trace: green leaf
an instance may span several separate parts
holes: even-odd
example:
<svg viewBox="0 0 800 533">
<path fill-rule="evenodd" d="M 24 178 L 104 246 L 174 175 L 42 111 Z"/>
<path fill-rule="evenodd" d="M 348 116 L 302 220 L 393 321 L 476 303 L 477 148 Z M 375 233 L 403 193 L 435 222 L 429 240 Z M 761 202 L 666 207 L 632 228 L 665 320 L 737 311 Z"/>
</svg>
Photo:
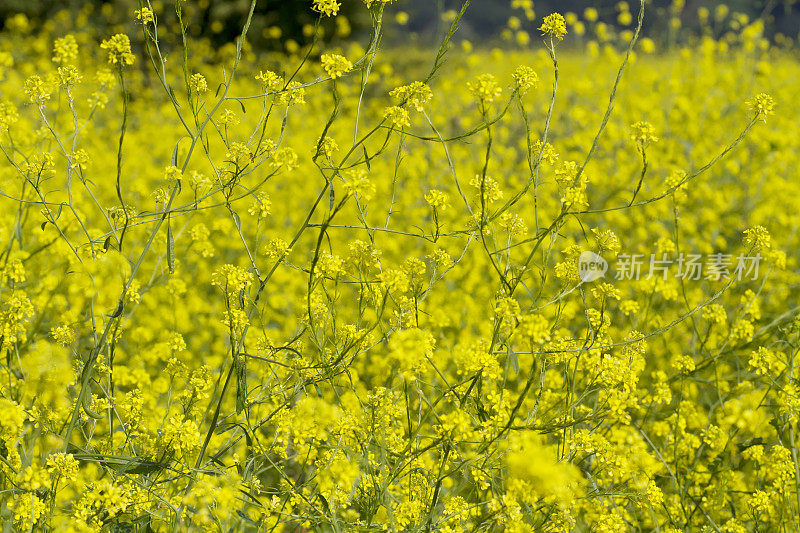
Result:
<svg viewBox="0 0 800 533">
<path fill-rule="evenodd" d="M 517 355 L 511 348 L 511 346 L 507 347 L 508 358 L 509 362 L 510 362 L 515 373 L 519 373 L 519 365 Z"/>
<path fill-rule="evenodd" d="M 122 314 L 124 305 L 123 306 L 123 301 L 124 300 L 120 299 L 117 307 L 114 312 L 110 315 L 108 315 L 110 319 L 111 318 L 116 318 L 120 316 Z"/>
<path fill-rule="evenodd" d="M 236 403 L 236 410 L 237 414 L 241 413 L 245 408 L 246 404 L 247 387 L 246 382 L 246 374 L 245 359 L 240 356 L 234 364 L 237 382 Z"/>
<path fill-rule="evenodd" d="M 174 274 L 175 269 L 174 264 L 175 260 L 174 253 L 174 240 L 173 235 L 171 229 L 171 224 L 168 224 L 167 229 L 167 260 L 170 274 Z"/>
</svg>

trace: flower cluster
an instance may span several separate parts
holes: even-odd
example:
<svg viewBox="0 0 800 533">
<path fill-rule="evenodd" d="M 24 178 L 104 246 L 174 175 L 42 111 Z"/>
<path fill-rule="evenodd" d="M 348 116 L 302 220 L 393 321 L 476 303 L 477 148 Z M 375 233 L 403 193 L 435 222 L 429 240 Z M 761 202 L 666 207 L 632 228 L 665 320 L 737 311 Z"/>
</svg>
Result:
<svg viewBox="0 0 800 533">
<path fill-rule="evenodd" d="M 100 47 L 107 52 L 108 63 L 114 65 L 121 67 L 133 65 L 136 57 L 132 54 L 130 41 L 127 35 L 123 34 L 116 34 L 101 43 Z"/>
<path fill-rule="evenodd" d="M 800 519 L 797 497 L 800 411 L 800 271 L 798 234 L 800 134 L 790 119 L 800 113 L 794 40 L 721 5 L 697 12 L 698 35 L 689 39 L 681 1 L 646 11 L 643 29 L 628 2 L 538 19 L 531 0 L 511 0 L 512 15 L 490 50 L 449 33 L 436 47 L 394 48 L 384 32 L 404 31 L 411 17 L 391 1 L 309 0 L 299 7 L 307 45 L 283 36 L 288 28 L 247 26 L 233 43 L 219 43 L 229 30 L 213 8 L 204 24 L 195 24 L 202 3 L 177 1 L 172 12 L 156 1 L 129 8 L 130 41 L 117 23 L 99 23 L 104 10 L 60 13 L 42 24 L 14 14 L 0 30 L 0 358 L 0 524 L 11 533 L 26 531 L 510 531 L 794 531 Z M 374 32 L 368 50 L 349 36 L 351 15 Z M 753 275 L 731 276 L 741 256 L 759 257 L 761 267 Z M 461 13 L 447 10 L 442 20 L 457 31 Z M 653 39 L 663 13 L 670 39 Z M 285 45 L 286 52 L 261 50 L 264 40 Z M 575 42 L 556 51 L 568 30 Z M 215 39 L 196 34 L 207 25 Z M 685 275 L 665 275 L 672 264 Z"/>
<path fill-rule="evenodd" d="M 567 29 L 564 17 L 561 14 L 553 13 L 544 18 L 543 23 L 539 29 L 543 34 L 548 36 L 551 38 L 559 41 L 563 39 L 567 32 Z"/>
<path fill-rule="evenodd" d="M 332 79 L 336 79 L 340 77 L 351 70 L 353 65 L 343 56 L 336 54 L 323 54 L 321 57 L 321 63 L 323 68 Z"/>
</svg>

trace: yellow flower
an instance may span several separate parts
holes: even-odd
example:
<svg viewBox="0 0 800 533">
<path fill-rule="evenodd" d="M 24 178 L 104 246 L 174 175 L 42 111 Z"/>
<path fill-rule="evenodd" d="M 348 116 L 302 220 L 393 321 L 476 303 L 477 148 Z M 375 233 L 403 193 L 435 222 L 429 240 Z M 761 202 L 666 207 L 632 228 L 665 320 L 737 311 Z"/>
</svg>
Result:
<svg viewBox="0 0 800 533">
<path fill-rule="evenodd" d="M 216 270 L 212 275 L 212 284 L 222 289 L 228 294 L 236 294 L 248 288 L 253 280 L 253 274 L 242 268 L 229 264 L 225 264 Z"/>
<path fill-rule="evenodd" d="M 182 456 L 193 451 L 199 447 L 201 443 L 201 438 L 196 423 L 190 420 L 181 421 L 173 416 L 164 427 L 161 440 L 165 448 L 169 449 L 178 456 Z"/>
<path fill-rule="evenodd" d="M 50 99 L 52 87 L 39 76 L 37 75 L 33 75 L 26 80 L 24 86 L 25 94 L 27 95 L 30 102 L 41 106 Z"/>
<path fill-rule="evenodd" d="M 470 82 L 467 84 L 470 91 L 473 95 L 483 102 L 488 103 L 492 102 L 501 95 L 502 91 L 494 76 L 490 74 L 482 74 L 474 81 Z"/>
<path fill-rule="evenodd" d="M 531 88 L 535 88 L 538 83 L 538 76 L 532 68 L 525 66 L 520 66 L 515 69 L 512 75 L 515 85 L 516 90 L 522 95 L 525 95 Z"/>
<path fill-rule="evenodd" d="M 265 253 L 274 260 L 282 259 L 292 251 L 288 243 L 282 239 L 276 239 L 278 238 L 270 240 L 265 249 Z"/>
<path fill-rule="evenodd" d="M 410 118 L 407 110 L 398 106 L 390 106 L 385 109 L 383 114 L 384 118 L 388 120 L 394 128 L 401 129 L 410 126 Z"/>
<path fill-rule="evenodd" d="M 268 217 L 271 211 L 272 204 L 268 195 L 264 193 L 257 193 L 251 206 L 248 211 L 249 214 L 258 218 L 263 219 Z"/>
<path fill-rule="evenodd" d="M 553 13 L 544 18 L 542 26 L 538 29 L 544 34 L 551 38 L 559 41 L 563 39 L 567 32 L 565 20 L 563 16 L 557 13 Z"/>
<path fill-rule="evenodd" d="M 775 100 L 768 94 L 764 93 L 760 93 L 747 101 L 748 107 L 754 112 L 757 117 L 761 117 L 764 121 L 766 123 L 767 116 L 774 114 Z"/>
<path fill-rule="evenodd" d="M 51 331 L 51 335 L 54 340 L 61 345 L 66 346 L 72 344 L 76 339 L 76 333 L 71 327 L 66 325 L 62 325 L 54 328 Z"/>
<path fill-rule="evenodd" d="M 136 57 L 132 54 L 130 42 L 128 36 L 124 34 L 115 34 L 115 35 L 103 41 L 100 46 L 102 49 L 107 51 L 108 63 L 114 65 L 121 67 L 133 65 Z"/>
<path fill-rule="evenodd" d="M 360 171 L 351 171 L 347 176 L 343 187 L 346 194 L 350 194 L 355 195 L 360 201 L 368 201 L 375 195 L 376 189 L 374 184 L 369 178 L 366 172 L 362 170 Z"/>
<path fill-rule="evenodd" d="M 72 454 L 60 453 L 54 453 L 47 458 L 47 470 L 52 474 L 68 481 L 74 481 L 77 477 L 79 464 Z"/>
<path fill-rule="evenodd" d="M 337 15 L 340 9 L 341 5 L 335 0 L 313 0 L 313 9 L 323 15 L 328 16 L 333 16 Z"/>
<path fill-rule="evenodd" d="M 532 498 L 551 498 L 564 504 L 568 504 L 581 493 L 580 483 L 581 477 L 578 469 L 566 461 L 559 462 L 557 448 L 544 443 L 541 436 L 532 431 L 524 431 L 519 433 L 515 433 L 510 441 L 506 458 L 509 480 L 509 491 L 520 494 L 530 490 Z"/>
<path fill-rule="evenodd" d="M 255 79 L 261 82 L 263 92 L 270 92 L 278 90 L 283 82 L 283 78 L 274 72 L 267 70 L 269 71 L 260 71 L 255 77 Z"/>
<path fill-rule="evenodd" d="M 421 82 L 415 81 L 408 85 L 399 87 L 390 92 L 390 96 L 402 104 L 406 104 L 420 112 L 424 111 L 422 107 L 432 99 L 432 92 L 429 86 Z"/>
<path fill-rule="evenodd" d="M 351 70 L 353 65 L 343 56 L 336 54 L 322 54 L 321 59 L 322 67 L 332 79 L 336 79 L 340 77 Z"/>
<path fill-rule="evenodd" d="M 440 190 L 436 189 L 431 189 L 424 197 L 425 201 L 432 207 L 442 211 L 446 210 L 449 206 L 449 200 L 447 194 Z"/>
<path fill-rule="evenodd" d="M 54 44 L 52 58 L 53 62 L 62 65 L 72 62 L 78 57 L 78 45 L 76 39 L 71 33 L 61 38 L 57 39 Z"/>
<path fill-rule="evenodd" d="M 134 11 L 134 15 L 137 20 L 141 21 L 142 24 L 146 24 L 150 23 L 154 21 L 154 15 L 153 11 L 149 8 L 145 7 L 146 8 L 139 9 Z"/>
<path fill-rule="evenodd" d="M 630 138 L 636 143 L 638 151 L 643 152 L 651 143 L 658 142 L 659 138 L 655 134 L 655 128 L 648 122 L 642 121 L 631 124 L 631 131 Z"/>
<path fill-rule="evenodd" d="M 752 228 L 748 228 L 744 232 L 743 244 L 748 247 L 752 247 L 756 251 L 765 251 L 771 249 L 771 237 L 768 231 L 764 227 L 759 225 Z"/>
<path fill-rule="evenodd" d="M 208 91 L 208 88 L 206 78 L 202 74 L 196 73 L 191 75 L 189 80 L 190 90 L 192 94 L 199 95 L 203 93 Z"/>
</svg>

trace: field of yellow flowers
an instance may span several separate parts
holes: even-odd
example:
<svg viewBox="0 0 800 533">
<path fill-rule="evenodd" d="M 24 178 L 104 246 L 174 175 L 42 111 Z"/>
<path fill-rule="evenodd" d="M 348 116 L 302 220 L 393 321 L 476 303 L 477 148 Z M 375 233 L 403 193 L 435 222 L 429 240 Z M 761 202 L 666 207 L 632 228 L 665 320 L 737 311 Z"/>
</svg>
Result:
<svg viewBox="0 0 800 533">
<path fill-rule="evenodd" d="M 533 8 L 519 0 L 520 18 L 510 21 L 504 49 L 478 49 L 457 35 L 463 11 L 451 13 L 439 48 L 384 48 L 382 32 L 399 17 L 400 2 L 365 0 L 372 36 L 333 49 L 322 42 L 282 54 L 257 52 L 246 43 L 251 19 L 242 20 L 242 38 L 218 50 L 189 35 L 177 1 L 172 24 L 160 24 L 160 10 L 144 0 L 126 30 L 98 36 L 85 29 L 90 15 L 60 16 L 36 29 L 21 15 L 8 20 L 0 42 L 0 517 L 3 532 L 166 531 L 727 532 L 800 530 L 799 434 L 800 248 L 800 106 L 796 46 L 789 37 L 764 38 L 764 23 L 724 9 L 701 13 L 703 34 L 666 49 L 639 33 L 648 5 L 622 8 L 619 29 L 599 22 L 594 11 L 538 18 L 535 34 L 518 29 Z M 336 0 L 308 1 L 322 25 L 338 16 Z"/>
</svg>

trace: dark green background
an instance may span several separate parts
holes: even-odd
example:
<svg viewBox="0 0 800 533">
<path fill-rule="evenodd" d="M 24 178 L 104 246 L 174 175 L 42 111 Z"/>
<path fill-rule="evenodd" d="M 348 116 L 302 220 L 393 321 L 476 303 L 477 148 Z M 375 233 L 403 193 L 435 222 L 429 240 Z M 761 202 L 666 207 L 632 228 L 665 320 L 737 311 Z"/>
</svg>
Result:
<svg viewBox="0 0 800 533">
<path fill-rule="evenodd" d="M 316 14 L 310 10 L 311 0 L 259 0 L 250 40 L 258 47 L 278 48 L 281 43 L 261 36 L 261 29 L 274 25 L 280 26 L 284 32 L 283 39 L 292 38 L 303 44 L 302 25 L 314 22 Z M 107 3 L 113 7 L 113 13 L 109 20 L 99 16 L 91 18 L 101 31 L 104 24 L 118 24 L 130 20 L 132 11 L 139 6 L 138 0 L 113 0 L 106 2 L 99 0 L 0 0 L 0 22 L 17 12 L 25 13 L 35 22 L 46 20 L 61 9 L 77 10 L 89 4 L 96 6 L 96 14 L 102 4 Z M 192 4 L 195 11 L 190 22 L 194 35 L 205 35 L 219 42 L 228 42 L 238 34 L 250 0 L 209 0 L 207 9 L 199 9 L 197 0 L 187 0 L 186 5 Z M 462 1 L 444 0 L 399 0 L 388 7 L 388 12 L 406 11 L 412 16 L 406 29 L 396 27 L 388 33 L 389 40 L 398 41 L 409 38 L 412 31 L 420 40 L 432 39 L 439 28 L 440 13 L 448 9 L 459 9 Z M 800 3 L 796 0 L 732 0 L 726 3 L 732 12 L 737 11 L 752 17 L 766 16 L 768 36 L 780 32 L 796 39 L 800 30 Z M 491 39 L 495 37 L 511 15 L 510 0 L 472 0 L 462 31 L 462 37 Z M 562 12 L 573 11 L 579 14 L 587 7 L 597 7 L 603 21 L 614 22 L 617 12 L 615 6 L 618 0 L 591 2 L 576 0 L 547 1 L 539 0 L 534 3 L 538 23 L 544 15 L 554 11 Z M 668 1 L 657 0 L 648 2 L 645 33 L 655 37 L 666 27 Z M 696 15 L 698 7 L 704 6 L 712 9 L 721 3 L 707 0 L 687 0 L 681 15 L 684 35 L 690 35 L 697 27 Z M 350 17 L 354 30 L 358 31 L 369 24 L 366 10 L 361 0 L 342 0 L 343 12 Z M 211 21 L 222 21 L 223 31 L 216 33 L 210 32 Z M 173 11 L 173 0 L 165 0 L 165 18 Z M 638 8 L 638 0 L 629 0 L 634 16 Z M 537 24 L 526 22 L 526 29 L 533 30 Z M 327 34 L 335 34 L 332 24 Z"/>
</svg>

